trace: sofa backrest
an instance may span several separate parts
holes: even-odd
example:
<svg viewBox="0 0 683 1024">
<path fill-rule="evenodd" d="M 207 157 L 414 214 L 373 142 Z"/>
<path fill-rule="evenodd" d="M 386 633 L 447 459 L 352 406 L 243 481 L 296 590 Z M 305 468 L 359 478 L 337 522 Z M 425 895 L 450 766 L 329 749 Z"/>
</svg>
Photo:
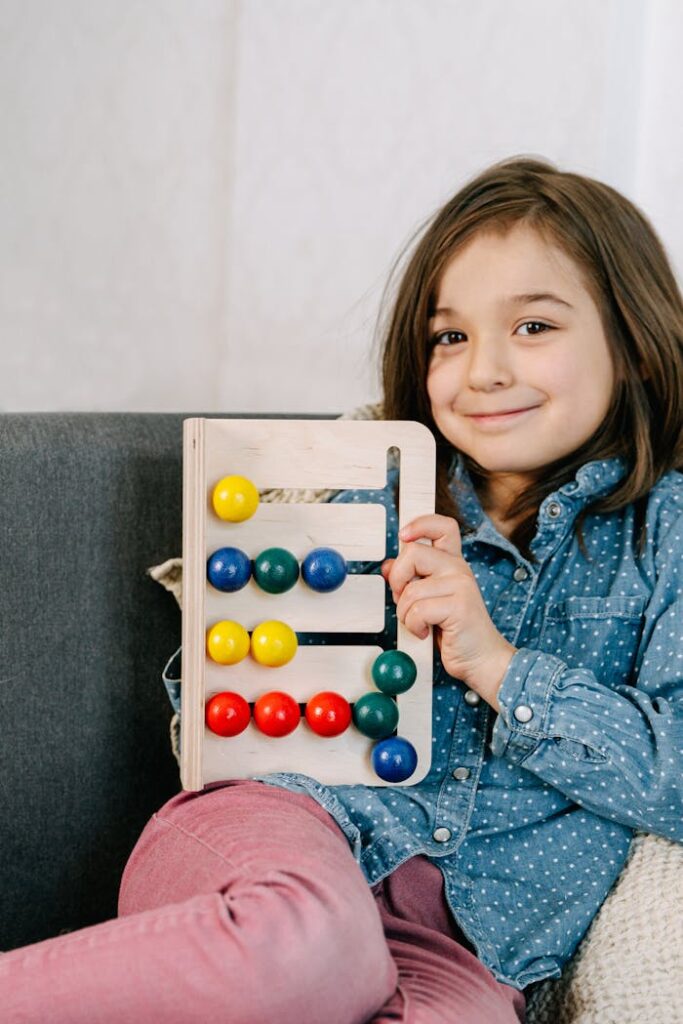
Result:
<svg viewBox="0 0 683 1024">
<path fill-rule="evenodd" d="M 0 613 L 0 951 L 103 920 L 115 913 L 122 867 L 147 819 L 181 785 L 167 734 L 171 711 L 160 677 L 164 664 L 180 643 L 180 614 L 173 598 L 145 574 L 148 568 L 181 553 L 182 423 L 189 414 L 5 414 L 0 416 L 0 500 L 1 504 Z"/>
</svg>

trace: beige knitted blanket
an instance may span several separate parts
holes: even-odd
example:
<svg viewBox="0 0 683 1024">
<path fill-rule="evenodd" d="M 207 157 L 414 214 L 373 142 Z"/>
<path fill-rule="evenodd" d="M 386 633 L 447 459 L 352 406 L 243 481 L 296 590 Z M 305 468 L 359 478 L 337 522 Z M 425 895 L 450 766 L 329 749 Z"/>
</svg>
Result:
<svg viewBox="0 0 683 1024">
<path fill-rule="evenodd" d="M 657 836 L 636 832 L 625 867 L 559 980 L 543 982 L 527 990 L 527 1024 L 683 1024 L 683 846 Z M 182 559 L 175 557 L 149 570 L 151 576 L 174 595 L 180 606 L 182 601 Z M 260 500 L 278 502 L 328 500 L 333 491 L 280 491 L 263 492 Z M 363 406 L 342 418 L 381 419 L 381 406 Z M 178 719 L 175 715 L 171 727 L 173 751 L 178 756 Z"/>
</svg>

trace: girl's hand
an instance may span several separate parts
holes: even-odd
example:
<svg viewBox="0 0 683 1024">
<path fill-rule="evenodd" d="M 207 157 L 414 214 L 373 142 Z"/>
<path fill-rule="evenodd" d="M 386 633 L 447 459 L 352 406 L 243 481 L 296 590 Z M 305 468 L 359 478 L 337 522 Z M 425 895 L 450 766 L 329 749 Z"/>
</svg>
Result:
<svg viewBox="0 0 683 1024">
<path fill-rule="evenodd" d="M 448 674 L 461 680 L 480 695 L 498 711 L 497 692 L 516 648 L 499 633 L 490 618 L 474 575 L 462 555 L 460 532 L 456 520 L 442 515 L 426 515 L 414 519 L 400 531 L 399 536 L 405 543 L 397 558 L 384 560 L 381 573 L 391 588 L 400 621 L 419 638 L 427 637 L 429 626 L 434 626 L 443 665 Z M 420 538 L 431 539 L 432 546 L 416 543 Z"/>
</svg>

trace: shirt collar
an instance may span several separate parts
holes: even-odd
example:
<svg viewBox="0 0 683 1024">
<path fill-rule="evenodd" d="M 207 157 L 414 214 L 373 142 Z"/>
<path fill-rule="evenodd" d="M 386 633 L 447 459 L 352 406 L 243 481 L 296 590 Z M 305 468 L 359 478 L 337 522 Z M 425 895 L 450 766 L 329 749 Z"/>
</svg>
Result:
<svg viewBox="0 0 683 1024">
<path fill-rule="evenodd" d="M 561 486 L 557 493 L 566 495 L 574 499 L 586 499 L 586 502 L 608 493 L 623 479 L 628 469 L 628 462 L 622 457 L 613 457 L 608 459 L 592 461 L 579 468 L 574 479 Z"/>
<path fill-rule="evenodd" d="M 573 511 L 577 514 L 584 507 L 599 496 L 609 493 L 626 474 L 628 467 L 627 461 L 622 457 L 614 457 L 606 459 L 588 462 L 578 469 L 574 477 L 544 499 L 543 506 L 560 496 L 568 498 L 574 507 Z M 455 453 L 451 465 L 451 481 L 450 490 L 467 524 L 474 530 L 480 526 L 485 515 L 466 466 L 463 453 Z"/>
</svg>

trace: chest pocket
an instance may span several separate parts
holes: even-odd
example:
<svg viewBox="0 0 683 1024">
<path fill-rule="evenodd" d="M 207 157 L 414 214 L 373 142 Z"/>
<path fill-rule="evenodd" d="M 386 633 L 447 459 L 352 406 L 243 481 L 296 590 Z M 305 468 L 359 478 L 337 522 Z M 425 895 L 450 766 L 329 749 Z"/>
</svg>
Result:
<svg viewBox="0 0 683 1024">
<path fill-rule="evenodd" d="M 539 648 L 545 652 L 558 656 L 571 668 L 585 668 L 591 670 L 600 682 L 608 686 L 632 682 L 632 673 L 642 631 L 646 599 L 639 595 L 635 596 L 587 597 L 574 597 L 547 607 L 539 641 Z"/>
</svg>

